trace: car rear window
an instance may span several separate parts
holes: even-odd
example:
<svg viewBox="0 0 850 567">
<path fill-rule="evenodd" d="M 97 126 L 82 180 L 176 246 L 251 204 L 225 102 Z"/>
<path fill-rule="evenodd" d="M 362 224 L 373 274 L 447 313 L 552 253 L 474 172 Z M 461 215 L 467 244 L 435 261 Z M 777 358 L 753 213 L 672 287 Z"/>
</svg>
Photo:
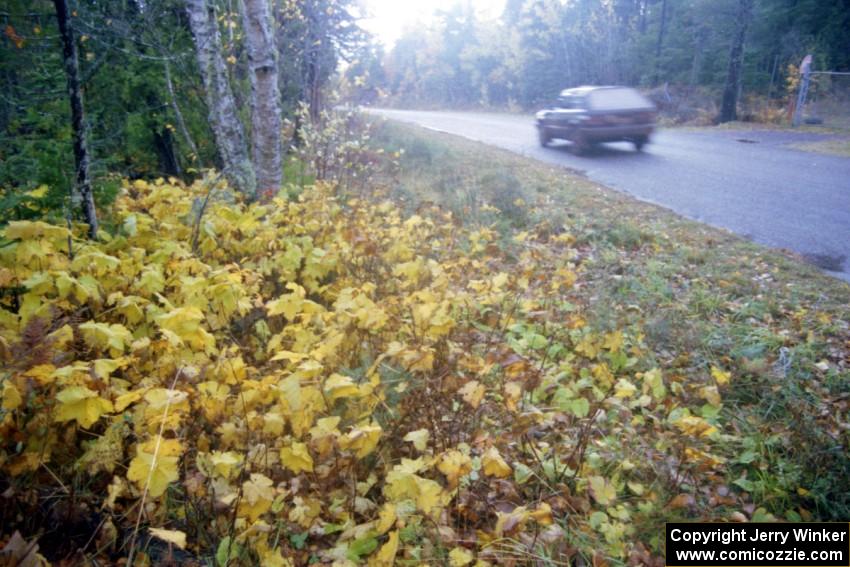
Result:
<svg viewBox="0 0 850 567">
<path fill-rule="evenodd" d="M 652 108 L 653 104 L 649 100 L 633 89 L 627 88 L 614 88 L 612 89 L 603 89 L 592 91 L 589 95 L 589 107 L 595 110 L 616 110 L 638 108 Z"/>
</svg>

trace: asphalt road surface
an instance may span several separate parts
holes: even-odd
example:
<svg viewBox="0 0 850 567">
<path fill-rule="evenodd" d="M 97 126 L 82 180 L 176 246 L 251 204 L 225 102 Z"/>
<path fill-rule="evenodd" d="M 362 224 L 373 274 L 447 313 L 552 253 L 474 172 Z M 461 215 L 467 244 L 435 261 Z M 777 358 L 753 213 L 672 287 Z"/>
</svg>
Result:
<svg viewBox="0 0 850 567">
<path fill-rule="evenodd" d="M 660 130 L 641 154 L 628 143 L 605 144 L 582 156 L 573 156 L 565 143 L 554 142 L 549 148 L 539 147 L 532 117 L 506 114 L 369 109 L 384 116 L 479 141 L 543 161 L 583 172 L 590 179 L 643 200 L 666 207 L 688 218 L 728 229 L 751 240 L 771 247 L 789 249 L 835 276 L 850 281 L 850 159 L 796 150 L 790 144 L 821 140 L 830 137 L 818 134 L 764 130 Z"/>
</svg>

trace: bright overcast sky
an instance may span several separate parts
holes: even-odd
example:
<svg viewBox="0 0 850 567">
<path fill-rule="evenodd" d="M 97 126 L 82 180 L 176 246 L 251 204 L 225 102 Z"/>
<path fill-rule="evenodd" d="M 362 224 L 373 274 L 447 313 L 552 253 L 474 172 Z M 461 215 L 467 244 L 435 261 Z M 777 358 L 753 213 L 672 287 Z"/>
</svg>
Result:
<svg viewBox="0 0 850 567">
<path fill-rule="evenodd" d="M 361 26 L 375 35 L 389 50 L 405 29 L 429 24 L 433 19 L 434 12 L 438 10 L 446 10 L 460 2 L 469 2 L 474 8 L 479 19 L 490 19 L 498 17 L 501 13 L 504 6 L 504 0 L 359 0 L 363 10 L 367 17 L 360 21 Z"/>
</svg>

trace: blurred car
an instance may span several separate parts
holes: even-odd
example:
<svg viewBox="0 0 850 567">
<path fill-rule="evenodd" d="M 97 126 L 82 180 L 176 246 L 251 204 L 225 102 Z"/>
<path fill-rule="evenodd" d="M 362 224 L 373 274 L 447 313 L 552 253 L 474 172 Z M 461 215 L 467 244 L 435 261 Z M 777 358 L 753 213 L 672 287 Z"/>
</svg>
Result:
<svg viewBox="0 0 850 567">
<path fill-rule="evenodd" d="M 547 146 L 551 140 L 558 139 L 569 140 L 572 144 L 572 150 L 577 154 L 583 153 L 593 144 L 607 142 L 628 141 L 633 143 L 638 152 L 648 143 L 655 126 L 657 111 L 654 104 L 635 89 L 617 86 L 585 86 L 562 91 L 553 107 L 536 112 L 536 124 L 541 146 Z"/>
</svg>

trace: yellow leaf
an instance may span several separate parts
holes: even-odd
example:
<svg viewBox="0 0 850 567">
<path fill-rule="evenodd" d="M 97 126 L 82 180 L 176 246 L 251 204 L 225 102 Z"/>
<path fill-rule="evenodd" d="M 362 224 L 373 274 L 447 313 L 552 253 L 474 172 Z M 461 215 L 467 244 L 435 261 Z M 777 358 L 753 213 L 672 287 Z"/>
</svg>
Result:
<svg viewBox="0 0 850 567">
<path fill-rule="evenodd" d="M 282 448 L 280 452 L 281 464 L 293 472 L 297 474 L 302 471 L 313 472 L 313 460 L 309 452 L 305 443 L 293 442 L 291 446 Z"/>
<path fill-rule="evenodd" d="M 504 460 L 496 447 L 492 447 L 486 451 L 482 457 L 482 464 L 484 474 L 498 478 L 505 478 L 511 475 L 512 469 Z"/>
<path fill-rule="evenodd" d="M 70 236 L 69 230 L 64 227 L 51 225 L 40 221 L 10 221 L 6 227 L 4 235 L 6 239 L 11 240 L 21 239 L 22 240 L 34 240 L 38 239 L 53 240 L 65 239 Z"/>
<path fill-rule="evenodd" d="M 600 347 L 597 341 L 597 337 L 592 333 L 588 333 L 583 337 L 575 347 L 575 351 L 589 359 L 595 359 L 599 353 Z"/>
<path fill-rule="evenodd" d="M 129 330 L 122 325 L 116 324 L 97 323 L 89 321 L 78 326 L 85 340 L 88 345 L 95 348 L 108 349 L 111 356 L 116 357 L 120 356 L 125 350 L 126 346 L 132 342 L 132 336 Z"/>
<path fill-rule="evenodd" d="M 380 534 L 386 533 L 393 525 L 396 521 L 397 517 L 395 505 L 387 501 L 383 506 L 379 514 L 379 517 L 376 523 L 375 530 Z"/>
<path fill-rule="evenodd" d="M 252 473 L 249 480 L 243 483 L 242 498 L 239 508 L 239 514 L 249 518 L 252 522 L 257 520 L 258 517 L 270 509 L 275 497 L 274 483 L 271 479 L 260 473 Z"/>
<path fill-rule="evenodd" d="M 618 330 L 607 334 L 603 342 L 603 347 L 614 353 L 619 352 L 622 346 L 623 342 L 623 336 L 622 332 Z"/>
<path fill-rule="evenodd" d="M 724 371 L 716 367 L 712 366 L 711 369 L 711 375 L 720 386 L 726 385 L 730 380 L 731 376 L 731 372 Z"/>
<path fill-rule="evenodd" d="M 716 385 L 712 385 L 710 386 L 703 386 L 700 390 L 700 396 L 714 406 L 721 406 L 721 398 Z"/>
<path fill-rule="evenodd" d="M 708 467 L 716 467 L 726 462 L 725 458 L 702 451 L 693 447 L 685 447 L 685 459 L 689 462 L 694 463 L 698 463 L 703 466 Z"/>
<path fill-rule="evenodd" d="M 263 433 L 273 436 L 278 436 L 282 435 L 285 425 L 285 419 L 281 413 L 275 412 L 269 412 L 263 415 Z"/>
<path fill-rule="evenodd" d="M 390 533 L 388 540 L 380 549 L 380 550 L 370 557 L 369 562 L 369 567 L 391 567 L 394 563 L 399 544 L 399 532 L 397 530 Z"/>
<path fill-rule="evenodd" d="M 222 477 L 226 479 L 230 479 L 242 464 L 243 458 L 241 454 L 231 451 L 223 452 L 214 450 L 210 457 L 210 461 L 214 467 L 214 471 Z"/>
<path fill-rule="evenodd" d="M 72 268 L 77 271 L 82 271 L 102 276 L 109 273 L 113 273 L 121 265 L 121 261 L 117 258 L 99 251 L 91 251 L 75 257 L 72 263 Z"/>
<path fill-rule="evenodd" d="M 188 412 L 190 408 L 186 392 L 171 389 L 159 388 L 154 388 L 145 393 L 144 398 L 147 403 L 144 413 L 145 422 L 150 426 L 159 427 L 164 423 L 165 427 L 175 429 L 179 426 L 182 419 L 182 414 Z"/>
<path fill-rule="evenodd" d="M 176 546 L 181 549 L 186 549 L 186 534 L 180 531 L 157 528 L 149 528 L 151 535 Z"/>
<path fill-rule="evenodd" d="M 717 431 L 717 428 L 712 425 L 702 418 L 698 416 L 688 415 L 684 415 L 672 422 L 686 435 L 708 437 Z"/>
<path fill-rule="evenodd" d="M 518 403 L 522 394 L 521 384 L 519 382 L 512 381 L 505 383 L 504 392 L 505 405 L 509 411 L 516 412 L 518 408 Z"/>
<path fill-rule="evenodd" d="M 74 336 L 72 327 L 66 324 L 48 335 L 48 339 L 54 348 L 64 348 L 67 344 L 73 340 Z"/>
<path fill-rule="evenodd" d="M 94 372 L 100 379 L 108 382 L 111 374 L 120 368 L 124 367 L 129 363 L 124 357 L 116 359 L 98 359 L 94 361 Z"/>
<path fill-rule="evenodd" d="M 22 403 L 22 398 L 16 386 L 8 381 L 3 385 L 2 404 L 2 409 L 7 410 L 16 410 Z"/>
<path fill-rule="evenodd" d="M 183 450 L 179 441 L 175 439 L 163 439 L 159 436 L 136 447 L 137 454 L 131 462 L 127 474 L 127 478 L 135 483 L 141 490 L 147 488 L 151 498 L 157 498 L 163 494 L 167 488 L 168 484 L 179 479 L 178 463 Z"/>
<path fill-rule="evenodd" d="M 358 397 L 360 393 L 358 386 L 353 381 L 350 377 L 334 373 L 325 380 L 323 387 L 325 394 L 330 404 L 339 398 L 354 397 Z"/>
<path fill-rule="evenodd" d="M 393 275 L 404 278 L 409 285 L 416 285 L 425 272 L 427 274 L 427 269 L 424 264 L 423 258 L 420 256 L 414 260 L 397 264 L 393 269 Z"/>
<path fill-rule="evenodd" d="M 113 404 L 109 401 L 99 397 L 96 392 L 81 386 L 74 386 L 64 389 L 55 396 L 60 403 L 57 409 L 55 420 L 61 422 L 76 420 L 83 428 L 88 428 L 104 414 L 113 411 Z"/>
<path fill-rule="evenodd" d="M 215 348 L 215 338 L 200 326 L 204 318 L 204 313 L 196 307 L 183 307 L 173 309 L 168 313 L 155 317 L 161 331 L 173 346 L 179 346 L 187 342 L 192 349 L 209 351 Z"/>
<path fill-rule="evenodd" d="M 268 548 L 268 545 L 261 541 L 256 544 L 256 549 L 260 559 L 260 564 L 264 567 L 293 567 L 291 560 L 282 556 L 282 551 L 279 547 L 272 549 Z"/>
<path fill-rule="evenodd" d="M 279 351 L 270 359 L 273 361 L 285 360 L 289 362 L 299 362 L 309 358 L 307 354 L 293 352 L 282 350 L 284 351 Z"/>
<path fill-rule="evenodd" d="M 617 496 L 616 488 L 611 483 L 601 476 L 593 476 L 588 479 L 590 487 L 591 494 L 596 501 L 602 506 L 606 506 L 613 502 Z"/>
<path fill-rule="evenodd" d="M 642 374 L 643 382 L 643 393 L 651 393 L 656 400 L 663 398 L 666 393 L 666 389 L 663 381 L 663 377 L 660 369 L 656 368 Z"/>
<path fill-rule="evenodd" d="M 341 420 L 340 416 L 329 416 L 331 417 L 321 418 L 316 421 L 316 425 L 309 430 L 312 445 L 317 450 L 320 455 L 324 455 L 328 453 L 333 446 L 333 441 L 342 434 L 337 427 Z"/>
<path fill-rule="evenodd" d="M 126 428 L 122 420 L 114 420 L 101 436 L 97 437 L 91 441 L 84 442 L 85 452 L 75 463 L 78 468 L 87 470 L 92 477 L 100 471 L 113 472 L 116 465 L 124 461 L 124 439 Z"/>
<path fill-rule="evenodd" d="M 455 547 L 449 554 L 449 559 L 451 567 L 464 567 L 470 564 L 474 559 L 473 554 L 464 548 L 460 547 Z"/>
<path fill-rule="evenodd" d="M 491 279 L 494 290 L 499 290 L 508 282 L 509 276 L 506 272 L 501 272 Z"/>
<path fill-rule="evenodd" d="M 143 296 L 148 297 L 163 291 L 166 284 L 165 279 L 161 270 L 158 266 L 150 266 L 145 269 L 134 283 L 133 288 Z"/>
<path fill-rule="evenodd" d="M 48 186 L 43 184 L 37 188 L 26 193 L 29 196 L 35 198 L 42 198 L 47 194 L 48 190 Z"/>
<path fill-rule="evenodd" d="M 388 315 L 370 299 L 367 294 L 366 285 L 364 289 L 346 288 L 341 290 L 334 305 L 335 310 L 339 313 L 346 313 L 354 319 L 359 328 L 367 330 L 378 330 L 384 326 L 388 320 Z"/>
<path fill-rule="evenodd" d="M 290 521 L 295 522 L 305 528 L 309 528 L 320 514 L 322 510 L 322 502 L 317 499 L 306 497 L 297 496 L 293 498 L 293 506 L 289 511 L 288 517 Z"/>
<path fill-rule="evenodd" d="M 150 409 L 155 410 L 164 410 L 167 406 L 173 408 L 188 400 L 188 393 L 179 390 L 162 388 L 154 388 L 144 395 L 145 400 L 149 405 Z"/>
<path fill-rule="evenodd" d="M 382 432 L 381 426 L 376 425 L 367 425 L 369 426 L 358 427 L 353 429 L 344 437 L 340 439 L 340 446 L 344 449 L 355 450 L 357 458 L 362 459 L 373 451 L 376 447 L 380 439 Z"/>
<path fill-rule="evenodd" d="M 269 316 L 273 316 L 283 314 L 289 322 L 293 321 L 297 315 L 301 312 L 306 294 L 306 290 L 302 287 L 292 282 L 287 284 L 287 288 L 292 289 L 294 293 L 284 294 L 278 299 L 267 303 L 266 307 Z"/>
<path fill-rule="evenodd" d="M 529 517 L 535 520 L 539 524 L 543 526 L 547 526 L 552 524 L 554 520 L 553 521 L 551 506 L 545 502 L 541 502 L 534 511 L 529 514 Z"/>
<path fill-rule="evenodd" d="M 476 380 L 471 380 L 458 390 L 458 392 L 462 397 L 463 400 L 473 408 L 478 408 L 485 394 L 485 387 Z"/>
<path fill-rule="evenodd" d="M 620 378 L 616 384 L 615 389 L 615 397 L 624 399 L 632 396 L 637 390 L 636 386 L 631 382 L 624 378 Z"/>
<path fill-rule="evenodd" d="M 292 398 L 287 395 L 286 400 L 287 404 L 297 400 L 299 405 L 297 410 L 291 410 L 286 414 L 289 419 L 292 430 L 296 438 L 300 439 L 303 435 L 314 424 L 316 412 L 325 409 L 324 400 L 320 391 L 315 387 L 308 387 L 300 388 L 297 396 Z M 298 379 L 297 375 L 293 376 Z"/>
<path fill-rule="evenodd" d="M 425 451 L 430 437 L 430 432 L 426 429 L 419 429 L 421 430 L 412 431 L 405 435 L 403 439 L 404 441 L 411 442 L 418 451 Z"/>
<path fill-rule="evenodd" d="M 121 412 L 129 406 L 142 398 L 146 391 L 145 389 L 137 389 L 118 396 L 115 400 L 114 405 L 115 412 Z"/>
<path fill-rule="evenodd" d="M 43 364 L 31 368 L 24 373 L 24 376 L 32 378 L 36 380 L 42 386 L 50 384 L 54 382 L 56 377 L 55 374 L 56 368 L 51 364 Z"/>
<path fill-rule="evenodd" d="M 470 457 L 453 448 L 443 454 L 437 467 L 440 472 L 444 474 L 449 482 L 450 487 L 455 487 L 461 477 L 469 473 L 472 469 L 472 463 Z"/>
<path fill-rule="evenodd" d="M 408 471 L 402 470 L 398 465 L 387 474 L 384 489 L 385 494 L 392 502 L 400 502 L 408 499 L 414 501 L 418 509 L 427 515 L 432 516 L 438 514 L 443 507 L 450 501 L 451 496 L 435 481 L 420 477 Z"/>
<path fill-rule="evenodd" d="M 508 512 L 496 512 L 497 517 L 497 521 L 493 531 L 497 537 L 501 537 L 506 534 L 522 529 L 526 524 L 530 516 L 526 506 L 519 506 Z"/>
</svg>

